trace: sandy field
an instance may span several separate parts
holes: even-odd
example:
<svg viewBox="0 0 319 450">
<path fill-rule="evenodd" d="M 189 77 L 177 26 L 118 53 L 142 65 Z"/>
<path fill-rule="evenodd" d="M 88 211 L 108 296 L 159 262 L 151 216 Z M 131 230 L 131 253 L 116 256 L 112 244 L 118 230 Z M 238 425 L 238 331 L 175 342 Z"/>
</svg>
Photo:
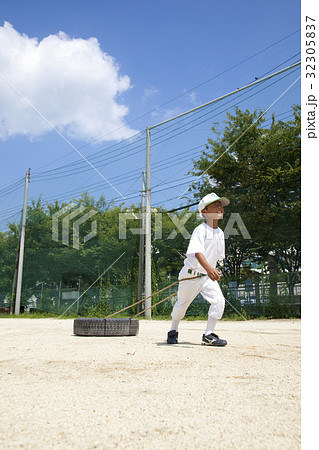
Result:
<svg viewBox="0 0 319 450">
<path fill-rule="evenodd" d="M 179 345 L 165 345 L 169 321 L 141 321 L 138 337 L 81 337 L 73 335 L 73 320 L 33 319 L 0 319 L 1 343 L 1 395 L 0 446 L 4 449 L 200 449 L 300 449 L 300 320 L 236 321 L 220 321 L 215 332 L 229 342 L 225 348 L 200 346 L 201 336 L 206 327 L 203 321 L 183 321 L 180 327 Z"/>
</svg>

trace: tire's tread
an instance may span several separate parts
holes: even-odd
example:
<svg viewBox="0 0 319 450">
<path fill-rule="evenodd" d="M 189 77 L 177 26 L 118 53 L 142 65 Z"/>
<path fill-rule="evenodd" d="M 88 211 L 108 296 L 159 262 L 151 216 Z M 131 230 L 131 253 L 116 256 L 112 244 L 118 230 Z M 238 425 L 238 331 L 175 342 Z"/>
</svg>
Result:
<svg viewBox="0 0 319 450">
<path fill-rule="evenodd" d="M 74 325 L 73 330 L 75 335 L 86 336 L 134 336 L 138 334 L 139 328 L 139 321 L 136 319 L 122 318 L 118 319 L 114 318 L 107 319 L 101 318 L 79 318 L 74 320 Z"/>
</svg>

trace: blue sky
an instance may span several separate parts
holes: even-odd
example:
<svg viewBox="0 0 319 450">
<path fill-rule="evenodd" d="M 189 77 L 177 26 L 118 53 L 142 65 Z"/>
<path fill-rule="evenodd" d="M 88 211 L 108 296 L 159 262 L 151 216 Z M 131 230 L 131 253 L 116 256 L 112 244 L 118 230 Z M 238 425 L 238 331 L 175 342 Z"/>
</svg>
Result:
<svg viewBox="0 0 319 450">
<path fill-rule="evenodd" d="M 31 182 L 29 186 L 29 201 L 42 195 L 44 201 L 62 200 L 68 202 L 86 190 L 97 198 L 103 193 L 107 200 L 136 204 L 140 201 L 141 173 L 145 166 L 145 128 L 209 101 L 300 60 L 300 2 L 295 0 L 270 0 L 259 4 L 250 1 L 178 0 L 57 1 L 53 2 L 2 0 L 0 10 L 2 33 L 1 54 L 0 105 L 2 110 L 0 150 L 2 169 L 0 188 L 0 230 L 4 230 L 7 220 L 18 220 L 22 205 L 23 195 L 23 178 L 27 169 L 31 167 Z M 188 200 L 179 198 L 192 179 L 186 174 L 192 167 L 192 159 L 199 155 L 211 133 L 212 121 L 222 123 L 227 111 L 232 112 L 235 104 L 244 109 L 267 108 L 301 75 L 298 69 L 276 81 L 272 80 L 241 97 L 235 96 L 218 105 L 219 109 L 200 119 L 199 115 L 191 116 L 184 122 L 177 121 L 152 132 L 152 204 L 172 208 L 185 204 Z M 269 111 L 289 120 L 291 104 L 300 104 L 300 80 Z M 99 170 L 95 172 L 78 152 Z M 48 122 L 62 134 L 53 130 Z"/>
</svg>

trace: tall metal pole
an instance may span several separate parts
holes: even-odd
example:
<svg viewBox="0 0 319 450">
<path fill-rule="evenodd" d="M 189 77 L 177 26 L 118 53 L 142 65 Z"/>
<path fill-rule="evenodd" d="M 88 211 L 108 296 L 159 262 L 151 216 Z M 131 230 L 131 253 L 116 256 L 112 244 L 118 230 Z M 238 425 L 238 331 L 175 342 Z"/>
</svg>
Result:
<svg viewBox="0 0 319 450">
<path fill-rule="evenodd" d="M 151 179 L 150 175 L 151 167 L 151 150 L 150 133 L 150 129 L 148 126 L 146 130 L 147 135 L 146 158 L 146 199 L 145 232 L 145 292 L 144 290 L 145 297 L 150 297 L 152 288 L 151 275 Z M 145 301 L 145 307 L 146 309 L 151 307 L 151 297 Z M 148 309 L 145 313 L 145 318 L 151 319 L 151 309 Z"/>
<path fill-rule="evenodd" d="M 24 199 L 21 228 L 20 239 L 19 259 L 18 263 L 17 284 L 16 292 L 15 307 L 15 315 L 19 315 L 20 311 L 21 298 L 22 278 L 23 266 L 24 250 L 25 232 L 26 218 L 27 200 L 28 188 L 28 184 L 30 180 L 30 168 L 26 174 L 25 184 Z"/>
<path fill-rule="evenodd" d="M 13 280 L 12 289 L 11 301 L 10 306 L 10 315 L 14 314 L 14 309 L 16 292 L 17 282 L 18 264 L 19 255 L 20 243 L 20 234 L 19 236 L 18 248 L 17 252 L 15 264 L 14 276 Z M 20 224 L 20 230 L 21 228 L 21 222 Z"/>
<path fill-rule="evenodd" d="M 141 232 L 140 236 L 139 255 L 139 265 L 138 280 L 138 284 L 137 301 L 141 300 L 143 295 L 143 291 L 144 259 L 145 233 L 145 201 L 146 173 L 144 170 L 142 174 L 143 179 L 142 184 L 142 189 L 141 212 Z M 137 312 L 140 312 L 140 308 L 141 304 L 137 304 Z"/>
</svg>

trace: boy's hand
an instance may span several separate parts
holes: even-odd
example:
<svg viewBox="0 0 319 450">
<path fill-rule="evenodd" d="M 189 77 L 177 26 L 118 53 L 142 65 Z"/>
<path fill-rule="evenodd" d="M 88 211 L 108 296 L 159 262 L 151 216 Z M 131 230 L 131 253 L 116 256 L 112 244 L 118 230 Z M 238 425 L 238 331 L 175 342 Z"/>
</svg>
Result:
<svg viewBox="0 0 319 450">
<path fill-rule="evenodd" d="M 207 270 L 207 274 L 212 281 L 218 281 L 220 278 L 220 274 L 217 269 L 213 268 L 209 268 L 211 269 Z"/>
<path fill-rule="evenodd" d="M 207 274 L 212 281 L 218 281 L 220 278 L 220 274 L 217 269 L 214 268 L 210 266 L 205 257 L 202 253 L 195 253 L 195 256 L 203 268 L 206 270 Z"/>
</svg>

